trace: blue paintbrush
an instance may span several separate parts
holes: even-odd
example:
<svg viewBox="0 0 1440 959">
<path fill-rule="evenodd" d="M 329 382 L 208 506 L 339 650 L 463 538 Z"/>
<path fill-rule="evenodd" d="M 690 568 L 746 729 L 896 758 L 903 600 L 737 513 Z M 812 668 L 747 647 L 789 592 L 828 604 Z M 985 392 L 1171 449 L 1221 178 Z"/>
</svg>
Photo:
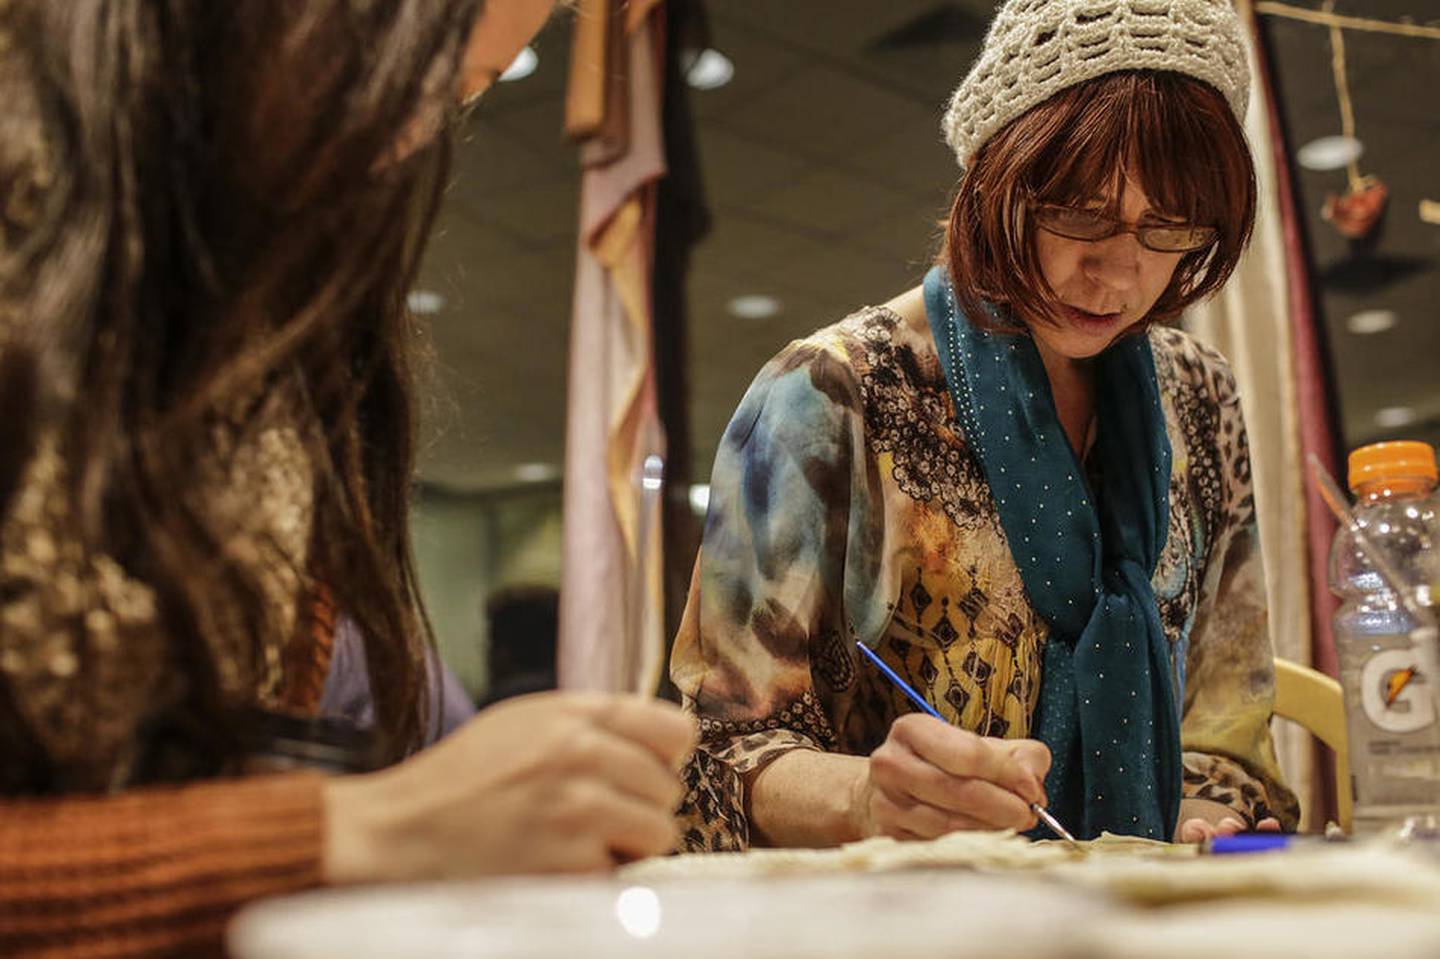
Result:
<svg viewBox="0 0 1440 959">
<path fill-rule="evenodd" d="M 944 718 L 934 707 L 895 672 L 873 651 L 858 640 L 856 645 L 863 654 L 914 703 L 921 709 L 930 715 L 944 722 Z M 1032 802 L 1028 806 L 1046 826 L 1060 838 L 1079 848 L 1075 837 L 1058 822 L 1044 807 Z"/>
</svg>

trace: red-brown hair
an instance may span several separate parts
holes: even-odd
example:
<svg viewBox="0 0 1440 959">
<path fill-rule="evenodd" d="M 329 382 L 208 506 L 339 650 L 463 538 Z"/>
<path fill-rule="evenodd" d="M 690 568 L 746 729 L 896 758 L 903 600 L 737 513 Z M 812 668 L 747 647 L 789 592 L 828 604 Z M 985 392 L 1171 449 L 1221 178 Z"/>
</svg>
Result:
<svg viewBox="0 0 1440 959">
<path fill-rule="evenodd" d="M 1047 321 L 1059 304 L 1042 274 L 1026 212 L 1027 203 L 1082 204 L 1109 195 L 1118 217 L 1121 177 L 1132 176 L 1159 213 L 1217 229 L 1217 239 L 1205 249 L 1183 255 L 1171 282 L 1147 316 L 1147 322 L 1169 319 L 1222 286 L 1231 274 L 1252 232 L 1256 201 L 1255 169 L 1244 135 L 1224 97 L 1209 84 L 1174 72 L 1125 71 L 1108 74 L 1063 90 L 1003 127 L 976 152 L 960 181 L 949 218 L 941 261 L 949 269 L 960 303 L 974 323 L 994 330 L 1025 321 Z M 1001 308 L 998 318 L 985 308 L 985 300 Z"/>
</svg>

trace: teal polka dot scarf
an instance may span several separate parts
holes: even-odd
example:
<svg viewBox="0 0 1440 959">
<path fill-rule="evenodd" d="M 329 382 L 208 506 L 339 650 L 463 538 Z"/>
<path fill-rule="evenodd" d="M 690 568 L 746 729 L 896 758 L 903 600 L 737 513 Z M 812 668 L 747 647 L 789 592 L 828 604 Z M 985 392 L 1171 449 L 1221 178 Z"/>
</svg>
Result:
<svg viewBox="0 0 1440 959">
<path fill-rule="evenodd" d="M 1042 681 L 1032 734 L 1048 745 L 1055 761 L 1045 783 L 1051 811 L 1077 836 L 1093 839 L 1103 831 L 1169 840 L 1178 817 L 1181 777 L 1179 724 L 1169 650 L 1150 581 L 1166 539 L 1171 455 L 1148 338 L 1127 336 L 1096 358 L 1096 437 L 1092 450 L 1101 484 L 1093 494 L 1060 425 L 1042 359 L 1029 336 L 979 331 L 962 315 L 945 272 L 937 266 L 924 281 L 927 314 L 964 436 L 983 464 L 1000 520 L 1032 605 L 1051 627 L 1042 658 Z"/>
</svg>

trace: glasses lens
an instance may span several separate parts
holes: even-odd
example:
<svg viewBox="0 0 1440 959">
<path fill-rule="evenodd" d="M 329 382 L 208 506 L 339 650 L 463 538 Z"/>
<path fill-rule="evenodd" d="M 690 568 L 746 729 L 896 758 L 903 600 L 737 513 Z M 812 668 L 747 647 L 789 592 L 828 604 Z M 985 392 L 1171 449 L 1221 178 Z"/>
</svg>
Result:
<svg viewBox="0 0 1440 959">
<path fill-rule="evenodd" d="M 1161 252 L 1191 252 L 1201 249 L 1210 243 L 1215 238 L 1215 232 L 1212 228 L 1183 225 L 1158 227 L 1141 227 L 1138 236 L 1143 246 Z"/>
<path fill-rule="evenodd" d="M 1035 209 L 1036 221 L 1041 228 L 1064 237 L 1086 240 L 1104 239 L 1114 234 L 1117 224 L 1115 220 L 1095 211 L 1055 206 L 1040 206 Z"/>
</svg>

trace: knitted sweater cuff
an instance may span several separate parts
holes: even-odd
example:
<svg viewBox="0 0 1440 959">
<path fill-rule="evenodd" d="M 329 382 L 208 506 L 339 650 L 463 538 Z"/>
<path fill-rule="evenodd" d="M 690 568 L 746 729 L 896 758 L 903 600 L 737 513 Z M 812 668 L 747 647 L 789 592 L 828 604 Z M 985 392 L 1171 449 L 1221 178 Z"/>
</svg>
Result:
<svg viewBox="0 0 1440 959">
<path fill-rule="evenodd" d="M 114 796 L 0 801 L 0 956 L 102 957 L 223 954 L 224 925 L 238 908 L 255 899 L 317 886 L 321 879 L 323 777 L 310 772 L 131 791 Z"/>
</svg>

